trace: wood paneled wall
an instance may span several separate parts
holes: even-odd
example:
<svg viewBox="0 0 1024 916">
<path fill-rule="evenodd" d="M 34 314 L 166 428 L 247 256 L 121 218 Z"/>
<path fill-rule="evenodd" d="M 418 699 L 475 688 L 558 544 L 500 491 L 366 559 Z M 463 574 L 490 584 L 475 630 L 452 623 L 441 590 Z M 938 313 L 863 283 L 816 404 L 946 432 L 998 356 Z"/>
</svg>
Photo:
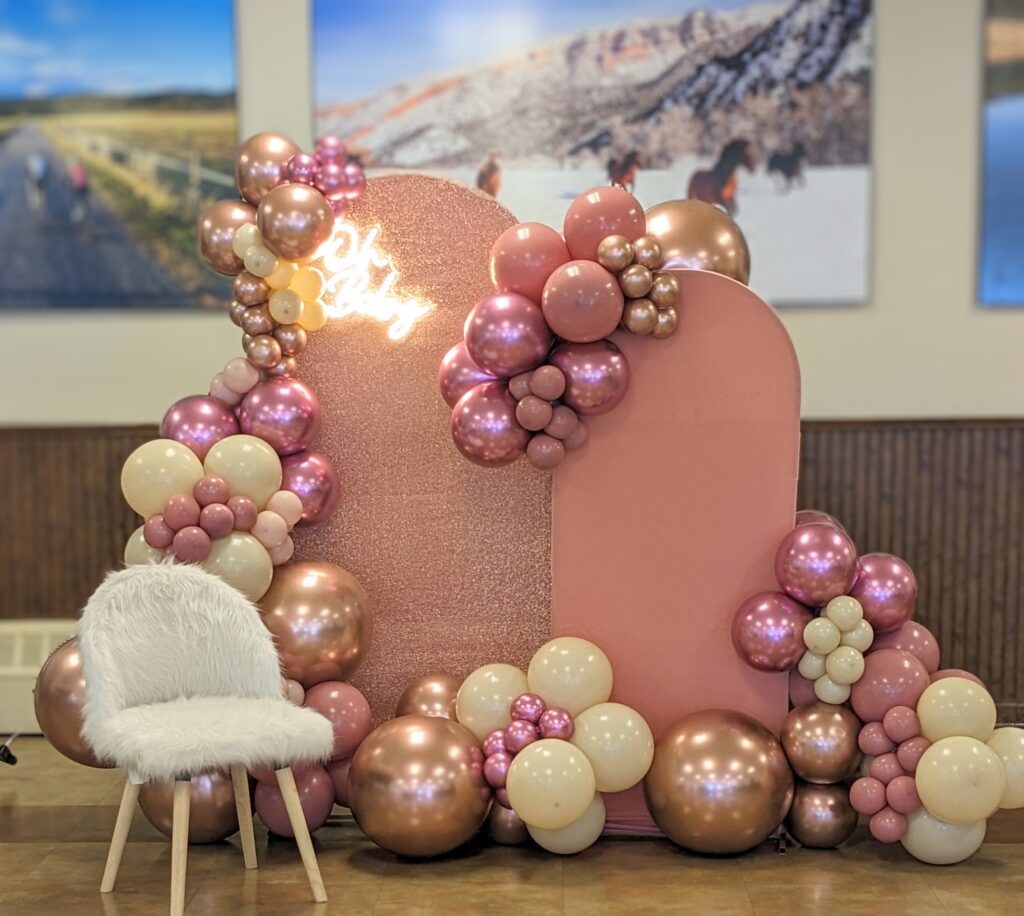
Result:
<svg viewBox="0 0 1024 916">
<path fill-rule="evenodd" d="M 916 570 L 921 588 L 918 618 L 936 634 L 943 648 L 943 666 L 972 669 L 988 684 L 998 702 L 1002 721 L 1024 721 L 1024 420 L 1016 421 L 813 422 L 804 425 L 799 503 L 802 507 L 824 509 L 841 518 L 862 552 L 889 551 L 905 557 Z M 117 491 L 121 464 L 133 447 L 156 435 L 155 427 L 0 429 L 0 554 L 3 558 L 0 617 L 74 617 L 103 574 L 120 561 L 124 543 L 137 522 Z"/>
</svg>

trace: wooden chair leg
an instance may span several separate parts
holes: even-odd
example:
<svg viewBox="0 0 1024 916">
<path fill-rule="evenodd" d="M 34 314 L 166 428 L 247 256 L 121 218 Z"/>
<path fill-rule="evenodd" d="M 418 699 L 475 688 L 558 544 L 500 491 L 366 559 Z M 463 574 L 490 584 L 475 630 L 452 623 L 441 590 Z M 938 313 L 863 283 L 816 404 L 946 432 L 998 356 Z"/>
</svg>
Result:
<svg viewBox="0 0 1024 916">
<path fill-rule="evenodd" d="M 314 900 L 319 903 L 327 901 L 327 897 L 311 839 L 302 809 L 293 774 L 289 766 L 276 770 L 277 783 L 280 789 L 312 892 Z"/>
<path fill-rule="evenodd" d="M 258 865 L 255 843 L 252 814 L 247 771 L 244 766 L 234 766 L 230 769 L 232 781 L 245 869 L 256 869 Z"/>
<path fill-rule="evenodd" d="M 190 798 L 190 779 L 177 779 L 174 784 L 172 835 L 171 885 L 170 916 L 183 916 L 185 901 L 187 856 L 189 828 Z"/>
<path fill-rule="evenodd" d="M 133 783 L 130 776 L 126 781 L 117 817 L 100 889 L 101 893 L 108 893 L 113 891 L 136 806 L 141 786 Z"/>
</svg>

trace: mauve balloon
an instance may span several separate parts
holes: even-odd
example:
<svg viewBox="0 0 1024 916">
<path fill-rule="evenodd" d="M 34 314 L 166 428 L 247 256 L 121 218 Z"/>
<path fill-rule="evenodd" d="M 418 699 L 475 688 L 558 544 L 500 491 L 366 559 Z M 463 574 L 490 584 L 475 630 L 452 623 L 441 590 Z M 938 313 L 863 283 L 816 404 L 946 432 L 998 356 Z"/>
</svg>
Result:
<svg viewBox="0 0 1024 916">
<path fill-rule="evenodd" d="M 222 439 L 239 433 L 239 424 L 232 410 L 216 399 L 205 395 L 193 395 L 182 399 L 171 406 L 163 418 L 159 436 L 177 441 L 189 448 L 202 461 L 211 447 Z"/>
<path fill-rule="evenodd" d="M 340 488 L 336 472 L 326 455 L 313 451 L 304 451 L 282 458 L 282 480 L 281 489 L 289 490 L 299 496 L 303 509 L 300 524 L 315 524 L 330 515 L 337 503 L 340 495 Z"/>
<path fill-rule="evenodd" d="M 873 626 L 876 636 L 894 629 L 913 617 L 918 593 L 917 581 L 912 569 L 904 560 L 891 554 L 883 553 L 864 554 L 859 560 L 856 581 L 849 594 L 863 604 L 864 618 Z"/>
<path fill-rule="evenodd" d="M 963 669 L 951 668 L 946 669 L 940 669 L 930 674 L 930 681 L 933 683 L 938 680 L 949 677 L 954 677 L 965 678 L 974 682 L 980 686 L 985 687 L 984 683 L 977 675 Z"/>
<path fill-rule="evenodd" d="M 782 672 L 792 668 L 804 653 L 803 629 L 812 618 L 811 611 L 783 593 L 765 592 L 756 595 L 744 602 L 737 611 L 732 622 L 732 641 L 737 652 L 746 663 L 757 670 Z"/>
<path fill-rule="evenodd" d="M 497 377 L 506 378 L 535 368 L 544 361 L 552 342 L 552 335 L 540 307 L 533 301 L 517 293 L 493 293 L 476 304 L 467 317 L 464 328 L 465 340 L 469 356 L 483 370 Z"/>
<path fill-rule="evenodd" d="M 439 371 L 439 385 L 442 396 L 450 407 L 454 407 L 462 395 L 477 385 L 487 381 L 492 381 L 496 378 L 482 369 L 470 358 L 464 339 L 450 348 L 442 359 Z"/>
<path fill-rule="evenodd" d="M 622 317 L 624 302 L 623 293 L 615 276 L 594 261 L 575 260 L 558 267 L 550 276 L 543 290 L 542 305 L 543 315 L 552 331 L 560 338 L 575 342 L 590 342 L 599 340 L 611 334 L 617 327 Z"/>
<path fill-rule="evenodd" d="M 239 408 L 238 421 L 242 432 L 262 439 L 272 446 L 279 455 L 291 455 L 306 449 L 313 442 L 321 426 L 321 413 L 319 401 L 315 394 L 305 383 L 293 378 L 272 378 L 256 384 L 246 395 Z"/>
<path fill-rule="evenodd" d="M 516 404 L 504 383 L 495 381 L 481 384 L 467 392 L 458 402 L 452 414 L 450 429 L 453 441 L 461 453 L 471 461 L 481 466 L 496 467 L 509 464 L 523 455 L 531 435 L 516 420 L 515 412 Z"/>
<path fill-rule="evenodd" d="M 490 275 L 496 291 L 520 293 L 535 302 L 539 302 L 546 282 L 553 271 L 571 258 L 562 237 L 553 229 L 543 224 L 530 222 L 518 224 L 504 231 L 497 239 L 492 247 L 490 257 Z"/>
<path fill-rule="evenodd" d="M 857 555 L 855 546 L 846 533 L 830 524 L 816 523 L 794 528 L 779 545 L 775 560 L 776 577 L 785 592 L 797 601 L 810 606 L 822 606 L 832 599 L 848 593 L 853 584 L 857 569 Z"/>
<path fill-rule="evenodd" d="M 632 241 L 646 234 L 646 225 L 644 212 L 638 201 L 624 189 L 616 186 L 598 186 L 584 192 L 571 203 L 566 212 L 563 229 L 567 247 L 573 258 L 596 261 L 598 246 L 603 239 L 612 235 L 621 235 Z"/>
<path fill-rule="evenodd" d="M 925 627 L 916 621 L 908 620 L 896 629 L 876 636 L 869 651 L 874 651 L 885 648 L 897 648 L 908 652 L 918 658 L 924 665 L 929 674 L 937 672 L 940 661 L 940 650 L 936 637 Z"/>
<path fill-rule="evenodd" d="M 372 729 L 372 716 L 369 705 L 362 693 L 350 684 L 338 681 L 327 681 L 314 685 L 306 691 L 303 705 L 317 711 L 331 722 L 334 730 L 334 745 L 332 751 L 332 759 L 349 759 Z"/>
<path fill-rule="evenodd" d="M 579 414 L 585 416 L 603 414 L 617 406 L 625 396 L 629 386 L 630 370 L 625 356 L 616 345 L 606 339 L 589 343 L 563 343 L 552 352 L 549 362 L 561 369 L 566 378 L 567 386 L 564 401 Z"/>
<path fill-rule="evenodd" d="M 888 711 L 895 706 L 907 706 L 915 709 L 918 700 L 931 681 L 924 666 L 916 657 L 902 650 L 888 648 L 867 654 L 865 658 L 865 667 L 863 675 L 851 688 L 851 703 L 855 713 L 863 722 L 880 722 Z"/>
<path fill-rule="evenodd" d="M 307 826 L 311 833 L 323 825 L 332 810 L 335 800 L 334 782 L 322 765 L 293 771 L 300 802 Z M 260 781 L 255 790 L 255 811 L 269 830 L 280 836 L 290 837 L 294 835 L 282 794 L 276 784 Z"/>
</svg>

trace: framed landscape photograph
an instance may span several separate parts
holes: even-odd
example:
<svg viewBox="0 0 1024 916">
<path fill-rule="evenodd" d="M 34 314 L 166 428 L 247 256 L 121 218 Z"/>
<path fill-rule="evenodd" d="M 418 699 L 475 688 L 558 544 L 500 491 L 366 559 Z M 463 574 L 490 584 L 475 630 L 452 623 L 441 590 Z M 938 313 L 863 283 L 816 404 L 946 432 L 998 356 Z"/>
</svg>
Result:
<svg viewBox="0 0 1024 916">
<path fill-rule="evenodd" d="M 731 211 L 747 236 L 753 255 L 752 287 L 775 304 L 856 304 L 869 297 L 871 171 L 869 149 L 873 30 L 870 0 L 639 0 L 631 4 L 600 0 L 496 5 L 447 0 L 426 4 L 405 0 L 382 4 L 364 0 L 313 0 L 316 134 L 337 133 L 359 154 L 370 173 L 413 169 L 449 177 L 494 195 L 520 218 L 560 226 L 567 203 L 591 186 L 613 182 L 629 188 L 646 208 L 662 200 L 693 196 Z"/>
<path fill-rule="evenodd" d="M 131 3 L 123 0 L 5 3 L 0 21 L 0 248 L 4 253 L 4 282 L 0 292 L 0 308 L 25 310 L 64 309 L 182 308 L 222 306 L 231 285 L 204 268 L 195 253 L 195 218 L 205 202 L 232 194 L 236 134 L 233 6 L 231 0 L 181 0 L 172 4 Z"/>
</svg>

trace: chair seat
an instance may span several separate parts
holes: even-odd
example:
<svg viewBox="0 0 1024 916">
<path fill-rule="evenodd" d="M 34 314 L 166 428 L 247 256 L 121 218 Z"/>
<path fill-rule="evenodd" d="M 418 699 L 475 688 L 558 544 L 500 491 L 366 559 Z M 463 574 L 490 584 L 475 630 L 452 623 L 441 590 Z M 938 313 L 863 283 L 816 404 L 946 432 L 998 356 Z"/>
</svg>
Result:
<svg viewBox="0 0 1024 916">
<path fill-rule="evenodd" d="M 113 762 L 138 781 L 171 780 L 182 774 L 192 774 L 239 765 L 281 767 L 296 763 L 329 759 L 333 744 L 333 728 L 329 721 L 314 710 L 298 707 L 281 698 L 199 697 L 127 708 L 109 718 L 89 736 L 97 755 Z"/>
</svg>

